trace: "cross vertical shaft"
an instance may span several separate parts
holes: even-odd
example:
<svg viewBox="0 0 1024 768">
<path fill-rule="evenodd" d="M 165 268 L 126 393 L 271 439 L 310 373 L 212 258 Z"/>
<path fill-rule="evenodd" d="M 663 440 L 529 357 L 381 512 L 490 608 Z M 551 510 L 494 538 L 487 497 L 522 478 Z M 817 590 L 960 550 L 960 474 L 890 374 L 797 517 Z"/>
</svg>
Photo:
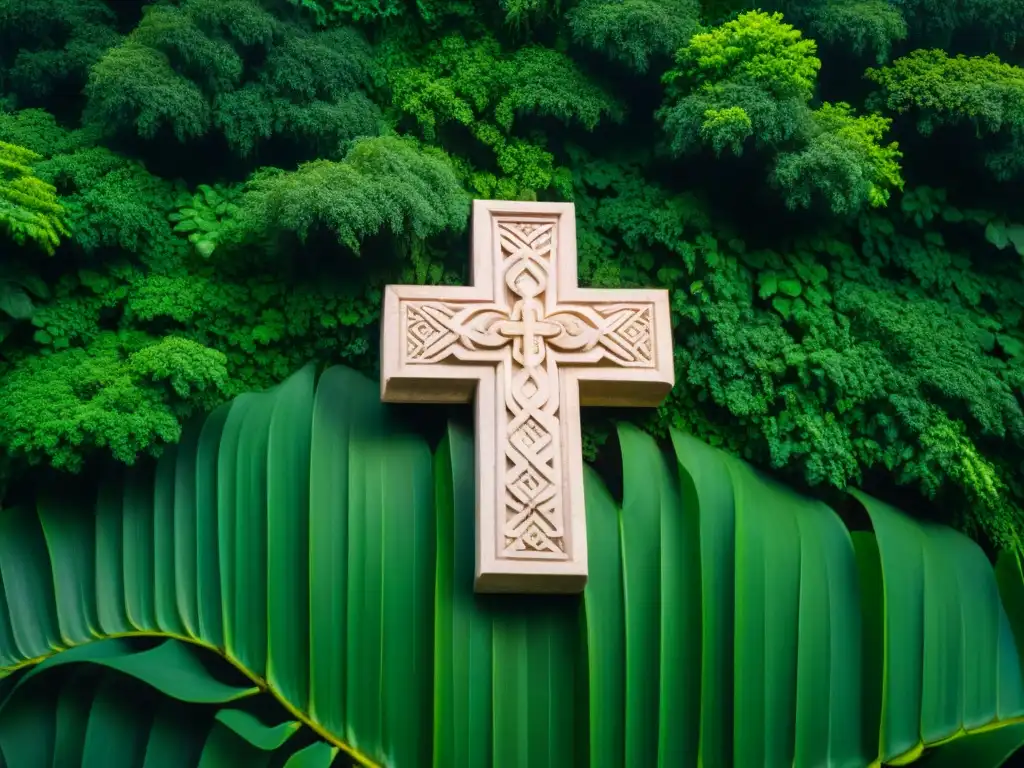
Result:
<svg viewBox="0 0 1024 768">
<path fill-rule="evenodd" d="M 472 285 L 464 287 L 428 286 L 387 286 L 381 332 L 382 400 L 397 402 L 476 402 L 477 557 L 475 589 L 482 592 L 580 592 L 587 579 L 587 552 L 579 405 L 657 405 L 675 383 L 667 291 L 658 290 L 598 290 L 577 288 L 575 220 L 572 204 L 474 201 Z"/>
</svg>

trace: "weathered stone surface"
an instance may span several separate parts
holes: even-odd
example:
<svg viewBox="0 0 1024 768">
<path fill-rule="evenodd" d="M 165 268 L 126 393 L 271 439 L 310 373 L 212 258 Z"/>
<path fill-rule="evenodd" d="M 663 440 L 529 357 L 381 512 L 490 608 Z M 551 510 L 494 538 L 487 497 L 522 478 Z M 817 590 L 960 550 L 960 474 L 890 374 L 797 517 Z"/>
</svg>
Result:
<svg viewBox="0 0 1024 768">
<path fill-rule="evenodd" d="M 588 576 L 579 405 L 656 406 L 675 383 L 668 295 L 664 290 L 607 290 L 578 288 L 574 207 L 567 203 L 474 201 L 472 287 L 387 286 L 382 323 L 382 400 L 397 402 L 476 402 L 477 557 L 475 590 L 483 592 L 580 592 Z"/>
</svg>

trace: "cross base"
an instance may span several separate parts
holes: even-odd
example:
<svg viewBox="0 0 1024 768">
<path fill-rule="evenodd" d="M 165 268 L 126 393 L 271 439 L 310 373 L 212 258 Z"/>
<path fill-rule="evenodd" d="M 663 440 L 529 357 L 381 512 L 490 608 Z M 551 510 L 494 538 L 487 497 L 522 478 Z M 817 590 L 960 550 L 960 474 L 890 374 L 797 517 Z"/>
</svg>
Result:
<svg viewBox="0 0 1024 768">
<path fill-rule="evenodd" d="M 513 569 L 509 568 L 483 571 L 478 570 L 474 582 L 474 591 L 478 593 L 499 594 L 578 594 L 584 591 L 587 581 L 586 565 L 573 572 L 562 570 L 554 572 L 539 569 L 524 569 L 522 565 L 534 565 L 530 563 L 524 563 Z"/>
</svg>

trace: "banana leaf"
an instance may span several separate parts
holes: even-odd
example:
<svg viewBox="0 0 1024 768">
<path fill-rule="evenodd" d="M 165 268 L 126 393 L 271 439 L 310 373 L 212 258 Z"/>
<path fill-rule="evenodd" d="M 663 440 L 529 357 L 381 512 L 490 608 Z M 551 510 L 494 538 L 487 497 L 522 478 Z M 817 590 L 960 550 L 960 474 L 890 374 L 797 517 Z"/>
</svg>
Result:
<svg viewBox="0 0 1024 768">
<path fill-rule="evenodd" d="M 110 639 L 77 648 L 88 653 L 66 652 L 24 674 L 8 692 L 0 710 L 0 747 L 4 765 L 54 768 L 78 765 L 99 768 L 178 768 L 182 766 L 243 764 L 247 766 L 269 765 L 275 751 L 279 751 L 302 726 L 297 721 L 267 725 L 251 712 L 231 707 L 218 709 L 193 704 L 228 704 L 256 692 L 228 687 L 207 676 L 194 674 L 197 661 L 190 647 L 170 639 L 149 650 L 137 650 L 123 639 Z M 47 670 L 59 665 L 72 673 L 63 675 L 50 671 L 42 679 L 33 674 L 48 664 Z M 102 661 L 100 670 L 90 663 Z M 300 750 L 288 750 L 291 757 Z M 185 679 L 174 679 L 179 672 Z"/>
<path fill-rule="evenodd" d="M 34 507 L 0 510 L 0 753 L 7 766 L 59 765 L 159 766 L 172 753 L 180 766 L 235 766 L 238 749 L 253 750 L 253 765 L 321 766 L 355 764 L 393 768 L 562 768 L 566 766 L 830 766 L 848 768 L 911 762 L 997 766 L 1016 750 L 1024 709 L 1021 658 L 1024 590 L 1018 570 L 994 570 L 980 547 L 958 532 L 921 522 L 858 492 L 853 495 L 871 522 L 870 530 L 850 530 L 835 510 L 680 432 L 664 447 L 631 426 L 620 427 L 624 494 L 616 500 L 592 469 L 585 474 L 591 577 L 583 597 L 487 596 L 473 594 L 475 503 L 472 434 L 453 424 L 436 448 L 380 401 L 377 384 L 350 370 L 306 368 L 272 390 L 244 395 L 187 427 L 182 439 L 156 462 L 104 480 L 93 498 L 42 488 Z M 149 687 L 163 706 L 125 708 L 116 691 L 125 678 Z M 239 707 L 271 701 L 274 719 Z M 127 746 L 113 758 L 102 751 L 112 738 Z M 64 683 L 69 670 L 89 683 Z"/>
</svg>

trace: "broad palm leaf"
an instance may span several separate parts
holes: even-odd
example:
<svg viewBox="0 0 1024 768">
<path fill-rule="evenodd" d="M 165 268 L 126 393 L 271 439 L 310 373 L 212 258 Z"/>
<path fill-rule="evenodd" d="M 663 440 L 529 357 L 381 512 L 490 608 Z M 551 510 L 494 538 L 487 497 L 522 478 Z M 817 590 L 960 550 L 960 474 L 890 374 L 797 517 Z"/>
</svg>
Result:
<svg viewBox="0 0 1024 768">
<path fill-rule="evenodd" d="M 1015 636 L 1022 604 L 1020 573 L 1005 560 L 997 577 L 978 545 L 948 529 L 919 522 L 858 493 L 874 530 L 852 532 L 829 506 L 797 494 L 690 437 L 675 433 L 670 453 L 630 427 L 622 427 L 623 502 L 616 502 L 593 471 L 586 476 L 591 579 L 583 598 L 485 597 L 472 594 L 474 496 L 471 436 L 453 424 L 436 452 L 380 403 L 375 384 L 342 367 L 316 377 L 308 367 L 271 392 L 243 395 L 193 427 L 150 471 L 135 470 L 104 484 L 95 500 L 45 492 L 35 507 L 0 513 L 0 660 L 9 676 L 0 711 L 0 748 L 8 765 L 23 767 L 95 763 L 96 734 L 119 733 L 135 747 L 119 752 L 118 766 L 163 766 L 175 728 L 182 732 L 177 765 L 236 766 L 239 743 L 256 755 L 248 765 L 328 766 L 344 760 L 397 768 L 620 766 L 861 766 L 913 760 L 928 745 L 951 741 L 926 758 L 938 765 L 998 766 L 1023 741 L 1024 691 Z M 133 678 L 159 694 L 160 708 L 118 708 L 117 680 Z M 37 720 L 71 736 L 24 746 Z M 249 705 L 267 697 L 278 703 L 276 719 Z M 233 667 L 234 678 L 223 680 L 212 659 Z M 180 725 L 181 711 L 200 713 Z"/>
</svg>

